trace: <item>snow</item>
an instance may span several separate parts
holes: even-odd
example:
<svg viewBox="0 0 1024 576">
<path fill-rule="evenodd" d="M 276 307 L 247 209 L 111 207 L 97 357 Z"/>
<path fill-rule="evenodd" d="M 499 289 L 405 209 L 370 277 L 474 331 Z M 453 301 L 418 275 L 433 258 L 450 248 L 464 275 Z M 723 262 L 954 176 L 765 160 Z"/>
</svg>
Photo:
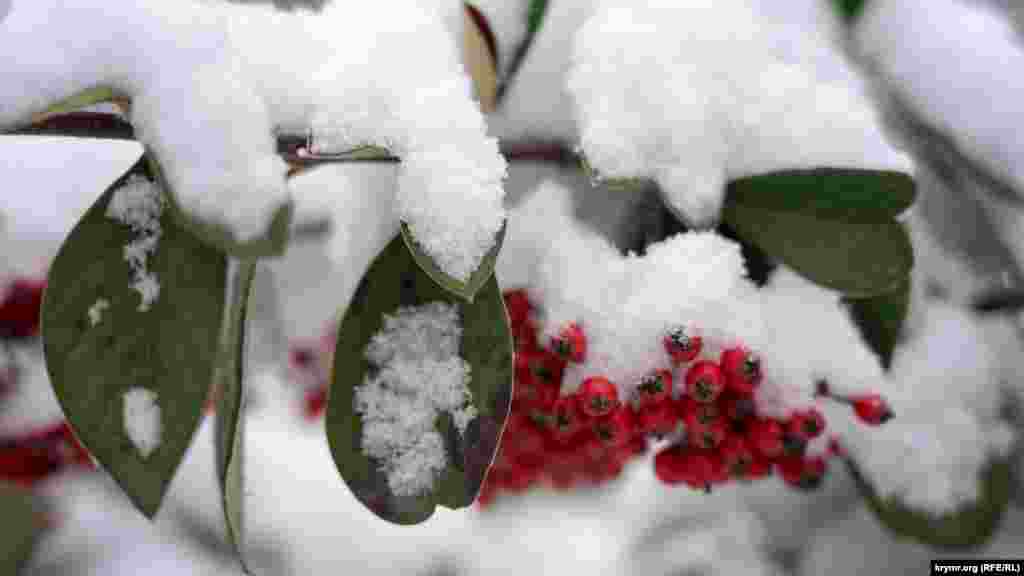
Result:
<svg viewBox="0 0 1024 576">
<path fill-rule="evenodd" d="M 440 412 L 450 413 L 460 436 L 477 413 L 471 401 L 470 366 L 458 356 L 462 333 L 457 309 L 441 301 L 420 306 L 400 308 L 394 315 L 385 315 L 383 329 L 373 336 L 366 350 L 366 357 L 379 371 L 365 378 L 364 384 L 355 390 L 354 409 L 363 416 L 362 448 L 366 455 L 381 461 L 380 465 L 387 472 L 389 486 L 394 494 L 401 496 L 416 495 L 429 491 L 448 463 L 444 439 L 434 426 Z"/>
<path fill-rule="evenodd" d="M 123 412 L 124 430 L 144 460 L 160 445 L 162 432 L 161 409 L 157 403 L 158 397 L 157 393 L 142 387 L 134 387 L 125 392 L 123 396 Z"/>
<path fill-rule="evenodd" d="M 101 322 L 103 311 L 109 308 L 110 304 L 108 300 L 100 298 L 88 309 L 88 314 L 91 326 L 95 326 Z"/>
<path fill-rule="evenodd" d="M 1007 122 L 1024 117 L 1024 108 L 1020 95 L 1024 90 L 1024 80 L 1019 75 L 1002 72 L 1024 68 L 1024 48 L 1016 31 L 997 9 L 984 3 L 959 0 L 879 0 L 868 5 L 854 33 L 859 50 L 875 64 L 891 89 L 906 99 L 925 120 L 953 139 L 965 154 L 1019 190 L 1024 189 L 1024 169 L 1018 160 L 1024 152 L 1024 136 L 1019 131 L 1007 129 Z M 965 37 L 970 37 L 970 50 L 964 50 Z"/>
<path fill-rule="evenodd" d="M 124 250 L 124 257 L 132 270 L 133 288 L 141 295 L 141 302 L 138 307 L 138 311 L 143 312 L 148 311 L 159 295 L 160 285 L 156 275 L 147 269 L 146 259 L 155 252 L 162 234 L 160 219 L 165 203 L 159 186 L 140 176 L 132 176 L 124 185 L 115 190 L 107 207 L 106 216 L 128 225 L 137 236 Z"/>
<path fill-rule="evenodd" d="M 274 130 L 313 128 L 317 148 L 352 147 L 364 144 L 384 145 L 402 157 L 397 198 L 398 213 L 445 272 L 465 280 L 491 246 L 505 216 L 501 204 L 506 165 L 493 138 L 486 138 L 483 117 L 472 98 L 470 82 L 459 61 L 460 3 L 395 0 L 362 6 L 357 18 L 342 5 L 330 5 L 317 15 L 302 11 L 280 13 L 267 6 L 229 6 L 214 2 L 144 3 L 112 14 L 102 2 L 82 2 L 68 8 L 56 2 L 20 3 L 0 25 L 1 50 L 12 53 L 34 46 L 32 39 L 61 36 L 66 42 L 40 44 L 32 59 L 20 59 L 0 69 L 9 80 L 0 94 L 0 127 L 21 122 L 55 102 L 96 85 L 110 86 L 132 98 L 131 119 L 140 142 L 155 153 L 177 199 L 189 213 L 228 226 L 241 242 L 263 233 L 276 209 L 291 197 L 284 180 L 286 165 L 273 151 Z M 135 45 L 134 51 L 119 50 L 122 45 Z"/>
<path fill-rule="evenodd" d="M 1015 356 L 1006 347 L 1006 339 L 1015 337 L 970 317 L 962 308 L 939 302 L 930 302 L 924 313 L 924 325 L 918 336 L 897 349 L 891 372 L 882 390 L 896 417 L 879 428 L 869 428 L 855 421 L 848 407 L 829 404 L 823 407 L 831 428 L 841 434 L 845 445 L 882 497 L 900 496 L 907 505 L 935 513 L 947 512 L 976 499 L 980 469 L 991 457 L 1006 455 L 1014 438 L 1014 431 L 999 418 L 1002 379 L 1009 363 L 1020 354 L 1018 342 Z"/>
<path fill-rule="evenodd" d="M 605 1 L 577 33 L 568 85 L 576 103 L 582 150 L 602 178 L 650 177 L 658 181 L 670 203 L 695 226 L 716 222 L 728 180 L 778 170 L 827 166 L 909 170 L 909 160 L 886 144 L 875 113 L 865 98 L 843 83 L 819 83 L 814 74 L 780 59 L 745 0 L 719 1 L 703 0 L 683 4 L 664 0 L 640 5 Z"/>
</svg>

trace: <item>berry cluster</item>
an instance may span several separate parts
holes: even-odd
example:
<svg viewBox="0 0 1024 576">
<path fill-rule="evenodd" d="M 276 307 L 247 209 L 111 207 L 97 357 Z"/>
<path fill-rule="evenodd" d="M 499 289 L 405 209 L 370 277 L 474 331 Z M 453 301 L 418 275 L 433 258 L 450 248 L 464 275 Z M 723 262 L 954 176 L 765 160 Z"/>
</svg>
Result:
<svg viewBox="0 0 1024 576">
<path fill-rule="evenodd" d="M 615 384 L 603 376 L 588 376 L 574 393 L 562 394 L 562 377 L 568 364 L 585 362 L 588 341 L 581 326 L 571 323 L 549 342 L 541 343 L 536 316 L 538 311 L 524 290 L 513 290 L 504 294 L 515 343 L 515 388 L 511 412 L 494 464 L 487 475 L 479 501 L 485 507 L 501 492 L 520 492 L 541 483 L 562 491 L 580 483 L 599 483 L 615 478 L 631 458 L 645 452 L 649 438 L 673 440 L 653 457 L 656 477 L 669 486 L 681 484 L 706 491 L 731 480 L 750 481 L 777 473 L 787 485 L 803 490 L 819 486 L 826 472 L 829 457 L 838 451 L 838 442 L 830 442 L 830 450 L 819 456 L 807 454 L 808 441 L 823 435 L 827 423 L 817 408 L 800 409 L 783 421 L 758 415 L 753 395 L 763 378 L 760 356 L 740 345 L 726 349 L 716 358 L 709 358 L 701 337 L 681 326 L 668 332 L 662 341 L 670 365 L 653 368 L 636 387 L 633 397 L 624 398 Z M 891 413 L 879 395 L 850 399 L 831 395 L 823 384 L 818 395 L 849 402 L 863 422 L 876 425 L 884 422 Z M 680 380 L 674 387 L 673 370 Z"/>
</svg>

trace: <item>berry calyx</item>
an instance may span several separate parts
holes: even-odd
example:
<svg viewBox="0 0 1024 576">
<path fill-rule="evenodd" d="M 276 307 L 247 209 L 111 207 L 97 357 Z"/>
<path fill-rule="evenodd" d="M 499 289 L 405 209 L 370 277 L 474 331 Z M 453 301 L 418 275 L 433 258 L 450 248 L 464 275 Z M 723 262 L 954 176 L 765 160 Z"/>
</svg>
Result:
<svg viewBox="0 0 1024 576">
<path fill-rule="evenodd" d="M 688 396 L 699 402 L 706 403 L 713 402 L 721 393 L 726 385 L 722 370 L 716 363 L 708 361 L 701 361 L 694 364 L 687 372 L 685 377 L 686 391 Z"/>
<path fill-rule="evenodd" d="M 737 435 L 729 435 L 722 442 L 720 452 L 725 463 L 732 475 L 736 477 L 745 477 L 754 461 L 754 453 L 748 445 L 747 441 L 743 436 Z"/>
<path fill-rule="evenodd" d="M 879 394 L 871 394 L 859 397 L 853 399 L 853 409 L 859 420 L 871 426 L 878 426 L 885 423 L 894 416 L 886 401 Z"/>
<path fill-rule="evenodd" d="M 637 389 L 638 393 L 638 401 L 641 407 L 661 403 L 671 397 L 672 387 L 672 373 L 668 370 L 661 369 L 649 374 L 642 379 L 640 384 Z"/>
<path fill-rule="evenodd" d="M 580 363 L 584 362 L 587 346 L 587 341 L 584 333 L 581 327 L 577 323 L 572 323 L 563 329 L 556 338 L 551 341 L 551 349 L 564 360 L 576 363 Z"/>
<path fill-rule="evenodd" d="M 716 447 L 724 440 L 728 433 L 728 428 L 724 420 L 718 419 L 702 426 L 690 427 L 687 428 L 687 437 L 690 443 L 697 447 L 705 449 L 711 449 Z"/>
<path fill-rule="evenodd" d="M 585 417 L 580 407 L 580 398 L 576 393 L 560 397 L 555 401 L 552 411 L 553 415 L 553 435 L 556 441 L 564 443 L 575 437 L 583 429 Z"/>
<path fill-rule="evenodd" d="M 691 334 L 683 327 L 677 327 L 670 330 L 663 340 L 663 344 L 666 351 L 670 356 L 675 364 L 681 364 L 689 362 L 695 359 L 700 353 L 703 346 L 702 337 Z"/>
<path fill-rule="evenodd" d="M 714 403 L 701 403 L 689 397 L 683 397 L 680 402 L 679 413 L 688 429 L 702 427 L 720 419 L 720 410 L 718 404 Z"/>
<path fill-rule="evenodd" d="M 606 445 L 615 446 L 622 446 L 628 444 L 632 436 L 634 427 L 634 419 L 632 410 L 628 405 L 620 404 L 609 414 L 596 420 L 594 424 L 594 432 L 598 439 Z"/>
<path fill-rule="evenodd" d="M 760 383 L 763 377 L 760 356 L 742 347 L 735 347 L 725 350 L 722 354 L 720 360 L 721 366 L 728 388 L 740 394 L 751 394 Z"/>
<path fill-rule="evenodd" d="M 791 417 L 787 425 L 787 433 L 805 440 L 809 440 L 817 437 L 821 435 L 825 428 L 825 420 L 821 412 L 814 408 L 810 408 L 804 410 L 796 411 Z"/>
<path fill-rule="evenodd" d="M 579 390 L 582 400 L 581 407 L 584 413 L 591 417 L 600 417 L 609 414 L 619 403 L 617 387 L 610 381 L 603 377 L 587 377 L 582 383 Z"/>
</svg>

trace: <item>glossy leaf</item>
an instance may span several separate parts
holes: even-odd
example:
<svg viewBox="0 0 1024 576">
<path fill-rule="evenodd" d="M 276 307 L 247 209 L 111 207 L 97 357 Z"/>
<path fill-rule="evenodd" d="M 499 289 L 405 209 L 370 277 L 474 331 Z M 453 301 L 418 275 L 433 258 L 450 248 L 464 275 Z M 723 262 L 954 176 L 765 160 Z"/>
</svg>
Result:
<svg viewBox="0 0 1024 576">
<path fill-rule="evenodd" d="M 844 302 L 847 306 L 851 317 L 865 340 L 878 357 L 886 371 L 890 368 L 894 350 L 901 337 L 901 332 L 907 316 L 909 307 L 910 284 L 909 279 L 894 290 L 868 298 L 858 299 L 845 297 Z"/>
<path fill-rule="evenodd" d="M 497 233 L 493 247 L 486 253 L 476 270 L 471 274 L 469 279 L 464 282 L 451 277 L 440 268 L 415 239 L 407 225 L 403 222 L 400 229 L 401 238 L 415 261 L 428 277 L 445 290 L 471 303 L 476 294 L 493 275 L 495 265 L 505 238 L 507 223 L 503 223 L 502 227 Z"/>
<path fill-rule="evenodd" d="M 723 209 L 723 220 L 743 240 L 760 248 L 768 257 L 781 261 L 809 280 L 850 297 L 864 298 L 896 290 L 908 277 L 914 261 L 908 233 L 894 217 L 913 202 L 912 187 L 908 189 L 906 178 L 894 173 L 881 173 L 871 177 L 861 177 L 863 172 L 827 169 L 777 173 L 738 180 L 730 184 Z"/>
<path fill-rule="evenodd" d="M 912 538 L 924 544 L 941 549 L 965 551 L 979 548 L 989 541 L 998 529 L 1008 504 L 1011 490 L 1011 462 L 1003 459 L 993 459 L 981 470 L 978 500 L 948 514 L 936 515 L 909 507 L 896 499 L 881 499 L 851 459 L 846 459 L 846 464 L 860 492 L 877 518 L 884 527 L 899 536 Z"/>
<path fill-rule="evenodd" d="M 466 302 L 441 288 L 421 270 L 397 235 L 377 258 L 359 284 L 338 331 L 326 424 L 331 453 L 342 477 L 359 500 L 381 518 L 400 524 L 419 524 L 431 516 L 438 505 L 454 509 L 467 507 L 475 500 L 496 451 L 499 437 L 510 408 L 512 389 L 512 340 L 502 297 L 496 279 L 492 276 L 487 280 L 472 303 Z M 448 439 L 449 465 L 439 478 L 433 491 L 419 497 L 396 496 L 391 493 L 385 476 L 376 463 L 361 452 L 362 422 L 353 405 L 354 391 L 371 368 L 365 356 L 365 349 L 373 335 L 382 330 L 384 317 L 403 306 L 416 306 L 435 301 L 443 301 L 458 307 L 463 330 L 460 356 L 470 364 L 472 401 L 479 415 L 468 426 L 464 437 L 459 438 L 446 417 L 439 418 L 438 431 Z"/>
<path fill-rule="evenodd" d="M 223 255 L 180 227 L 165 209 L 160 218 L 161 231 L 156 250 L 147 257 L 146 269 L 158 279 L 161 292 L 147 311 L 139 311 L 140 296 L 132 287 L 132 274 L 123 250 L 137 238 L 131 228 L 105 215 L 114 191 L 132 175 L 146 172 L 142 160 L 110 187 L 88 211 L 68 236 L 50 267 L 41 316 L 45 362 L 55 394 L 77 436 L 144 515 L 153 518 L 200 421 L 214 373 L 224 301 L 224 284 L 227 263 Z M 163 434 L 155 450 L 146 458 L 137 450 L 124 428 L 124 392 L 139 386 L 157 394 Z M 89 312 L 102 299 L 108 302 L 94 326 Z"/>
<path fill-rule="evenodd" d="M 224 516 L 230 542 L 232 543 L 246 573 L 250 573 L 244 561 L 244 496 L 243 492 L 244 452 L 244 360 L 247 307 L 248 299 L 256 266 L 256 260 L 246 260 L 230 264 L 228 271 L 228 313 L 223 331 L 222 352 L 218 368 L 219 401 L 215 421 L 216 463 Z"/>
<path fill-rule="evenodd" d="M 243 242 L 237 240 L 234 233 L 226 225 L 216 222 L 202 220 L 184 210 L 177 201 L 174 192 L 169 185 L 152 153 L 148 149 L 145 156 L 148 160 L 150 170 L 164 189 L 170 191 L 167 196 L 168 211 L 180 226 L 205 243 L 217 248 L 230 256 L 240 259 L 246 259 L 281 256 L 284 252 L 290 236 L 290 229 L 294 212 L 294 204 L 290 201 L 277 208 L 265 234 L 255 239 Z"/>
<path fill-rule="evenodd" d="M 0 530 L 0 574 L 18 575 L 29 559 L 42 533 L 44 526 L 44 512 L 36 496 L 29 491 L 4 483 L 0 483 L 0 508 L 3 512 L 3 526 Z"/>
</svg>

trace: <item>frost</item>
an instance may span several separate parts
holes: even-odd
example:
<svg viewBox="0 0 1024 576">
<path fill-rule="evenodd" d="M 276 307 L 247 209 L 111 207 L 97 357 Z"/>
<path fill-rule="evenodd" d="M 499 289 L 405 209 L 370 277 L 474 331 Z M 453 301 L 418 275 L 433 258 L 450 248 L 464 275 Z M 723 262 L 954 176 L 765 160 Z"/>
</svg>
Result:
<svg viewBox="0 0 1024 576">
<path fill-rule="evenodd" d="M 157 403 L 158 395 L 152 391 L 138 386 L 125 392 L 123 397 L 124 405 L 123 417 L 124 423 L 124 430 L 142 457 L 147 458 L 160 445 L 162 432 L 161 409 Z"/>
<path fill-rule="evenodd" d="M 385 316 L 383 329 L 373 337 L 366 350 L 366 358 L 379 370 L 368 377 L 355 392 L 354 407 L 363 417 L 363 450 L 367 456 L 380 460 L 388 476 L 389 487 L 395 495 L 408 496 L 421 494 L 429 490 L 446 465 L 445 441 L 435 427 L 440 412 L 449 413 L 460 436 L 477 413 L 471 402 L 470 367 L 458 354 L 461 335 L 457 309 L 445 303 L 436 302 L 422 306 L 400 308 L 395 314 Z"/>
<path fill-rule="evenodd" d="M 110 302 L 105 299 L 99 299 L 88 309 L 88 314 L 91 326 L 95 326 L 101 322 L 103 311 L 109 308 Z"/>
<path fill-rule="evenodd" d="M 582 149 L 593 167 L 604 177 L 648 177 L 657 180 L 669 201 L 694 224 L 705 225 L 717 219 L 728 180 L 777 170 L 831 166 L 908 170 L 909 161 L 886 144 L 875 114 L 864 97 L 842 84 L 825 84 L 799 66 L 786 63 L 745 0 L 680 2 L 664 0 L 641 4 L 605 1 L 577 33 L 568 85 L 576 103 Z"/>
<path fill-rule="evenodd" d="M 138 291 L 142 300 L 137 310 L 143 312 L 148 311 L 159 295 L 160 286 L 155 274 L 147 270 L 147 259 L 156 249 L 162 233 L 159 219 L 164 207 L 164 202 L 161 191 L 157 185 L 139 176 L 133 176 L 121 187 L 115 191 L 108 205 L 106 216 L 128 225 L 136 235 L 136 239 L 124 248 L 124 257 L 131 269 L 133 278 L 133 288 Z"/>
</svg>

